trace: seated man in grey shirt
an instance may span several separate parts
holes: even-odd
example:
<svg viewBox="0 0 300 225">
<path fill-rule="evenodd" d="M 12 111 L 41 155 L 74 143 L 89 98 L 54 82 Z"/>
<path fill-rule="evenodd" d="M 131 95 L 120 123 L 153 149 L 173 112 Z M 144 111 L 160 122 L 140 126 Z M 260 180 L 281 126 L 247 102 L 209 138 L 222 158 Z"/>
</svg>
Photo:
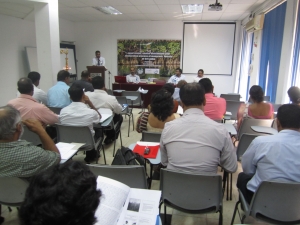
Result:
<svg viewBox="0 0 300 225">
<path fill-rule="evenodd" d="M 160 146 L 161 154 L 161 163 L 169 169 L 183 172 L 202 173 L 208 173 L 213 174 L 217 173 L 217 169 L 219 164 L 226 170 L 230 172 L 235 172 L 237 169 L 237 162 L 236 153 L 229 134 L 225 127 L 221 124 L 214 121 L 204 115 L 205 95 L 204 89 L 199 83 L 189 83 L 180 88 L 180 98 L 182 102 L 184 113 L 182 117 L 173 121 L 166 123 L 161 136 Z"/>
<path fill-rule="evenodd" d="M 85 92 L 90 91 L 88 92 L 93 92 L 94 90 L 93 85 L 91 83 L 91 79 L 90 74 L 87 70 L 83 70 L 85 71 L 82 71 L 81 76 L 81 80 L 77 80 L 73 83 L 75 83 L 79 85 L 83 88 Z"/>
</svg>

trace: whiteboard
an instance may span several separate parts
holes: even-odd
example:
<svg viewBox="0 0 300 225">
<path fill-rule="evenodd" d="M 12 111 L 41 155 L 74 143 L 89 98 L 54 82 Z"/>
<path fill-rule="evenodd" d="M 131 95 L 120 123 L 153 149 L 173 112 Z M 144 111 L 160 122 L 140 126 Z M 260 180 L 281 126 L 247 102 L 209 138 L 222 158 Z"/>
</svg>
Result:
<svg viewBox="0 0 300 225">
<path fill-rule="evenodd" d="M 34 71 L 39 72 L 38 67 L 37 52 L 37 48 L 35 47 L 25 47 L 26 53 L 29 69 L 30 71 Z M 68 49 L 68 63 L 70 68 L 71 66 L 71 70 L 68 71 L 72 74 L 77 74 L 76 71 L 75 59 L 74 50 L 72 49 Z M 62 70 L 65 66 L 65 54 L 60 54 L 60 67 Z M 59 49 L 63 50 L 66 48 L 61 48 Z"/>
<path fill-rule="evenodd" d="M 199 69 L 203 69 L 206 75 L 232 75 L 233 56 L 234 52 L 235 30 L 235 23 L 192 23 L 188 22 L 184 24 L 183 41 L 183 46 L 182 65 L 183 73 L 191 73 L 195 74 Z"/>
</svg>

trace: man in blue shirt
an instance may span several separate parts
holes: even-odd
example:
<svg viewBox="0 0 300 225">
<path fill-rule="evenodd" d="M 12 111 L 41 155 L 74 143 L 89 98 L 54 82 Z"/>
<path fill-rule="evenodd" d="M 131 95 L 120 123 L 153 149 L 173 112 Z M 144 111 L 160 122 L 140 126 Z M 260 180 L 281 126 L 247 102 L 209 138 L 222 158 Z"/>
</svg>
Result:
<svg viewBox="0 0 300 225">
<path fill-rule="evenodd" d="M 58 72 L 57 77 L 57 84 L 50 88 L 48 92 L 48 106 L 51 107 L 63 108 L 71 104 L 71 100 L 68 93 L 69 86 L 68 85 L 70 81 L 70 75 L 68 71 L 62 70 Z"/>
<path fill-rule="evenodd" d="M 253 196 L 262 181 L 271 181 L 296 182 L 300 182 L 300 171 L 299 173 L 300 163 L 299 159 L 300 157 L 300 131 L 299 133 L 300 125 L 300 107 L 296 105 L 285 104 L 278 109 L 276 122 L 279 133 L 275 135 L 261 136 L 254 139 L 242 157 L 242 162 L 243 172 L 238 175 L 237 186 L 242 192 L 249 204 Z"/>
</svg>

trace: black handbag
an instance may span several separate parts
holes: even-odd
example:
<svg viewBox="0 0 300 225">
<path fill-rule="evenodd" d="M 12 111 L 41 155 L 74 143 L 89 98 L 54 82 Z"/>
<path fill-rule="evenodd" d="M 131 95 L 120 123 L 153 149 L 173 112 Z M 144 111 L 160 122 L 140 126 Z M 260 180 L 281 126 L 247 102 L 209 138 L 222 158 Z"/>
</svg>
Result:
<svg viewBox="0 0 300 225">
<path fill-rule="evenodd" d="M 144 166 L 145 164 L 145 159 L 141 156 L 135 153 L 130 149 L 126 147 L 122 146 L 121 149 L 118 149 L 114 158 L 111 165 L 140 165 Z"/>
</svg>

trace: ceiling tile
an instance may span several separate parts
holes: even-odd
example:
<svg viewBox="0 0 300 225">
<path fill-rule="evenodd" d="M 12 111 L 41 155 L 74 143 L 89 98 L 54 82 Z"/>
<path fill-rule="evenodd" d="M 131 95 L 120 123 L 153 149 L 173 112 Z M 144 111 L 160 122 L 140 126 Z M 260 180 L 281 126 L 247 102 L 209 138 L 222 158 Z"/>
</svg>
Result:
<svg viewBox="0 0 300 225">
<path fill-rule="evenodd" d="M 138 5 L 136 6 L 138 10 L 142 13 L 161 13 L 161 12 L 158 7 L 157 5 Z"/>
<path fill-rule="evenodd" d="M 109 5 L 105 2 L 100 0 L 77 0 L 87 6 L 96 6 L 100 7 L 107 6 Z"/>
<path fill-rule="evenodd" d="M 188 16 L 187 16 L 183 18 L 183 21 L 201 21 L 202 19 L 202 14 L 193 14 Z"/>
<path fill-rule="evenodd" d="M 132 5 L 133 6 L 116 6 L 115 8 L 119 11 L 124 14 L 137 13 L 141 13 L 136 7 Z"/>
<path fill-rule="evenodd" d="M 10 3 L 0 3 L 0 8 L 9 9 L 13 11 L 14 11 L 27 14 L 31 12 L 33 9 L 34 11 L 34 7 L 29 5 L 28 6 L 26 5 Z"/>
<path fill-rule="evenodd" d="M 129 0 L 132 4 L 137 6 L 140 5 L 153 5 L 156 3 L 152 0 Z"/>
<path fill-rule="evenodd" d="M 180 4 L 205 4 L 206 1 L 204 0 L 179 0 L 180 2 Z"/>
<path fill-rule="evenodd" d="M 103 0 L 106 4 L 111 6 L 126 5 L 133 5 L 132 3 L 127 0 Z M 86 0 L 81 0 L 84 1 Z"/>
<path fill-rule="evenodd" d="M 257 0 L 231 0 L 230 3 L 231 4 L 253 4 L 257 2 Z"/>
<path fill-rule="evenodd" d="M 87 6 L 81 2 L 80 2 L 77 0 L 59 0 L 59 2 L 66 6 L 73 7 L 82 7 Z"/>
<path fill-rule="evenodd" d="M 0 8 L 0 14 L 6 15 L 18 18 L 24 18 L 27 14 L 20 12 L 15 11 L 10 9 Z"/>
<path fill-rule="evenodd" d="M 164 13 L 182 13 L 182 9 L 181 9 L 180 5 L 157 5 L 161 12 Z"/>
<path fill-rule="evenodd" d="M 180 2 L 179 4 L 179 0 L 154 0 L 154 2 L 158 5 L 163 4 L 161 5 L 166 5 L 166 4 L 170 5 L 174 5 L 178 4 L 179 6 Z"/>
<path fill-rule="evenodd" d="M 148 18 L 143 14 L 129 14 L 128 16 L 133 19 L 136 20 L 148 20 Z"/>
<path fill-rule="evenodd" d="M 148 14 L 144 14 L 146 17 L 147 18 L 150 20 L 157 20 L 162 21 L 160 20 L 165 20 L 165 18 L 163 14 L 155 14 L 152 13 Z"/>
<path fill-rule="evenodd" d="M 225 12 L 234 12 L 239 11 L 244 12 L 250 10 L 250 9 L 252 5 L 250 4 L 229 4 L 225 10 L 227 11 Z"/>
<path fill-rule="evenodd" d="M 249 12 L 245 12 L 247 13 L 244 13 L 240 16 L 238 20 L 244 20 L 245 18 L 249 18 L 249 17 L 251 13 Z"/>
<path fill-rule="evenodd" d="M 209 21 L 219 21 L 222 15 L 222 13 L 203 13 L 202 16 L 202 20 Z"/>
<path fill-rule="evenodd" d="M 224 12 L 221 17 L 220 19 L 223 20 L 231 20 L 235 21 L 239 19 L 243 13 L 244 12 L 236 12 L 228 13 Z"/>
</svg>

